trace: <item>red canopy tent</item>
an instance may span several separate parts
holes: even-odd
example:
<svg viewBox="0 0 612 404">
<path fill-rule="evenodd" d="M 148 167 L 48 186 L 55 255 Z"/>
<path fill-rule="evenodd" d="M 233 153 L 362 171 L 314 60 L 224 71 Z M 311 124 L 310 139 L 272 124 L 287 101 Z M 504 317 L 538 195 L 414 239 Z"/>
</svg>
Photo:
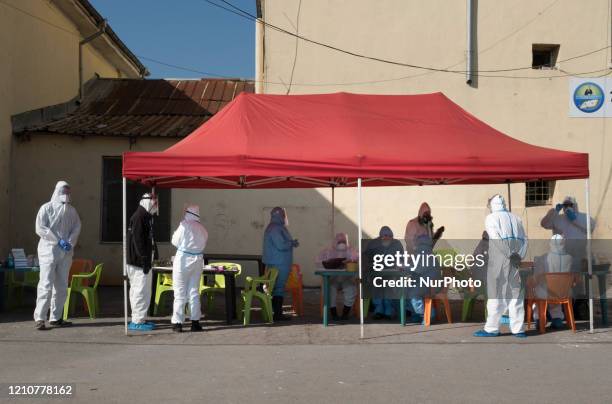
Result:
<svg viewBox="0 0 612 404">
<path fill-rule="evenodd" d="M 464 110 L 441 93 L 418 95 L 366 95 L 343 93 L 312 95 L 271 95 L 242 93 L 221 111 L 183 140 L 163 152 L 126 152 L 123 158 L 123 179 L 135 180 L 156 187 L 188 188 L 300 188 L 356 186 L 425 185 L 446 184 L 486 184 L 520 182 L 542 179 L 557 180 L 587 178 L 587 207 L 588 205 L 588 154 L 562 151 L 531 145 L 512 138 L 489 126 Z M 361 239 L 361 209 L 359 219 L 359 234 Z"/>
</svg>

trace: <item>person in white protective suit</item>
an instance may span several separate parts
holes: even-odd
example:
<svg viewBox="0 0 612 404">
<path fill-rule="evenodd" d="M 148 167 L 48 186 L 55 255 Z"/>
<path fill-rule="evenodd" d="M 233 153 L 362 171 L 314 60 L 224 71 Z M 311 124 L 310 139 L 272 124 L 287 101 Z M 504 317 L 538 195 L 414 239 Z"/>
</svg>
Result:
<svg viewBox="0 0 612 404">
<path fill-rule="evenodd" d="M 203 268 L 203 253 L 208 237 L 208 232 L 200 221 L 199 206 L 190 204 L 185 210 L 184 218 L 179 225 L 172 238 L 172 243 L 177 249 L 173 263 L 173 284 L 174 298 L 173 313 L 171 321 L 175 332 L 182 332 L 182 324 L 185 318 L 185 303 L 189 300 L 191 326 L 191 331 L 203 331 L 200 324 L 201 312 L 201 307 L 199 290 L 201 276 Z"/>
<path fill-rule="evenodd" d="M 490 214 L 485 218 L 485 228 L 489 238 L 489 246 L 487 274 L 487 319 L 484 329 L 475 332 L 473 336 L 482 337 L 493 337 L 499 335 L 499 329 L 502 315 L 508 310 L 510 321 L 510 329 L 513 335 L 520 338 L 526 337 L 524 330 L 524 294 L 521 287 L 521 280 L 519 270 L 520 262 L 526 256 L 528 241 L 520 218 L 512 213 L 507 211 L 504 198 L 500 195 L 494 195 L 489 201 Z"/>
<path fill-rule="evenodd" d="M 49 321 L 52 327 L 70 326 L 70 322 L 64 321 L 62 317 L 67 291 L 69 272 L 72 262 L 74 246 L 76 246 L 81 229 L 81 222 L 77 211 L 70 203 L 71 190 L 69 184 L 64 181 L 58 181 L 50 201 L 41 206 L 36 218 L 35 230 L 40 239 L 38 246 L 38 257 L 40 269 L 36 306 L 34 313 L 35 324 L 37 329 L 44 330 L 47 313 L 50 309 Z"/>
<path fill-rule="evenodd" d="M 544 273 L 566 273 L 571 271 L 573 258 L 565 251 L 565 240 L 563 236 L 557 234 L 552 237 L 550 241 L 550 252 L 541 256 L 535 257 L 534 262 L 534 278 L 536 279 L 535 294 L 538 299 L 545 299 L 547 296 L 547 289 L 545 277 Z M 561 305 L 555 304 L 549 304 L 548 308 L 551 318 L 551 327 L 556 329 L 563 328 L 564 314 Z M 538 312 L 534 303 L 534 320 L 538 320 Z"/>
<path fill-rule="evenodd" d="M 132 319 L 128 326 L 130 331 L 151 331 L 156 327 L 153 323 L 145 321 L 150 305 L 152 286 L 152 278 L 151 269 L 153 260 L 157 258 L 158 253 L 153 233 L 153 216 L 159 213 L 158 201 L 156 195 L 147 193 L 142 196 L 139 206 L 130 219 L 127 231 L 127 273 L 130 285 L 129 298 L 130 302 Z"/>
<path fill-rule="evenodd" d="M 355 300 L 356 292 L 355 280 L 353 277 L 341 276 L 332 276 L 330 279 L 330 309 L 332 320 L 336 321 L 341 320 L 348 320 L 348 316 Z M 331 246 L 321 251 L 315 263 L 321 268 L 324 262 L 333 259 L 344 258 L 347 262 L 352 261 L 354 262 L 358 260 L 358 251 L 349 246 L 347 233 L 337 233 L 334 241 Z M 342 289 L 344 302 L 342 315 L 339 319 L 336 306 L 337 294 L 338 289 Z"/>
<path fill-rule="evenodd" d="M 546 229 L 552 230 L 552 233 L 561 235 L 565 240 L 565 249 L 573 258 L 572 271 L 577 272 L 582 271 L 583 261 L 586 257 L 587 221 L 587 215 L 579 211 L 577 202 L 575 198 L 571 196 L 566 196 L 562 203 L 557 204 L 554 209 L 550 209 L 541 221 L 541 226 Z M 591 234 L 595 227 L 595 222 L 592 218 L 588 218 L 591 223 Z"/>
</svg>

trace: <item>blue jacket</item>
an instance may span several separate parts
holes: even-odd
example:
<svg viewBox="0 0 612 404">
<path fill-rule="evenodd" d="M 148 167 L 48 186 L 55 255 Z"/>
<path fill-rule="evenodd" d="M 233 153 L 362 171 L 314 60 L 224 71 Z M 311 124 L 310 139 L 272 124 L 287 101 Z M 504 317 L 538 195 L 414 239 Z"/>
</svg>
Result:
<svg viewBox="0 0 612 404">
<path fill-rule="evenodd" d="M 293 263 L 293 239 L 291 235 L 284 224 L 284 221 L 282 217 L 274 215 L 271 220 L 264 233 L 263 248 L 263 255 L 262 260 L 266 265 L 289 266 Z"/>
</svg>

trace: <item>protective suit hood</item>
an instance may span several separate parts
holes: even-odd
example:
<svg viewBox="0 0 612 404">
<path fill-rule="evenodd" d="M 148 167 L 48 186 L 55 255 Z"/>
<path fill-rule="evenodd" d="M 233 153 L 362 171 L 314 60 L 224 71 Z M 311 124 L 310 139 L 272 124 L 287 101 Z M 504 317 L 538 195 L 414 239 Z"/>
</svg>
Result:
<svg viewBox="0 0 612 404">
<path fill-rule="evenodd" d="M 489 205 L 491 212 L 493 212 L 506 211 L 506 207 L 505 200 L 501 195 L 497 194 L 492 197 L 489 201 Z"/>
<path fill-rule="evenodd" d="M 554 235 L 553 235 L 549 243 L 550 247 L 550 251 L 556 254 L 562 255 L 566 254 L 565 245 L 565 239 L 562 235 L 556 234 Z"/>
<path fill-rule="evenodd" d="M 346 244 L 347 247 L 349 247 L 348 237 L 347 233 L 338 233 L 335 235 L 335 239 L 332 246 L 333 247 L 335 248 L 338 244 L 342 243 Z"/>
<path fill-rule="evenodd" d="M 389 226 L 382 226 L 379 232 L 379 237 L 389 237 L 393 238 L 394 235 L 393 232 Z"/>
<path fill-rule="evenodd" d="M 563 203 L 569 202 L 573 204 L 573 210 L 577 213 L 579 212 L 579 208 L 575 197 L 571 196 L 567 196 L 563 199 Z"/>
<path fill-rule="evenodd" d="M 199 206 L 197 205 L 188 205 L 185 209 L 184 216 L 184 220 L 189 221 L 195 221 L 200 222 L 200 213 Z"/>
<path fill-rule="evenodd" d="M 271 218 L 270 222 L 276 224 L 285 225 L 287 224 L 286 215 L 284 208 L 280 207 L 276 207 L 271 210 Z"/>
<path fill-rule="evenodd" d="M 420 206 L 418 213 L 418 217 L 420 217 L 422 218 L 425 213 L 425 212 L 429 212 L 431 215 L 431 209 L 427 202 L 423 202 Z"/>
<path fill-rule="evenodd" d="M 70 187 L 70 185 L 65 181 L 58 181 L 56 185 L 50 201 L 53 205 L 60 205 L 63 203 L 60 199 L 60 196 L 62 188 L 66 187 Z"/>
</svg>

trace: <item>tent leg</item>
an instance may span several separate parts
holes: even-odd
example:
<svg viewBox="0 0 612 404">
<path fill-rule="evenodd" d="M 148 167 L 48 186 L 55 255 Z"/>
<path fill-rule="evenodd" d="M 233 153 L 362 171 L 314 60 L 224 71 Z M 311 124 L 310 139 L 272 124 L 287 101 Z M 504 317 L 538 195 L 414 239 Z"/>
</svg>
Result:
<svg viewBox="0 0 612 404">
<path fill-rule="evenodd" d="M 508 209 L 511 213 L 512 209 L 512 205 L 511 190 L 511 184 L 509 183 L 507 184 L 508 202 Z"/>
<path fill-rule="evenodd" d="M 128 294 L 127 291 L 127 233 L 126 235 L 127 227 L 127 215 L 126 211 L 127 207 L 126 196 L 126 179 L 124 176 L 122 186 L 122 218 L 123 226 L 122 230 L 123 240 L 123 276 L 124 298 L 124 319 L 125 335 L 128 335 L 127 305 Z"/>
<path fill-rule="evenodd" d="M 359 285 L 360 307 L 360 338 L 364 339 L 364 301 L 363 297 L 362 276 L 362 179 L 358 177 L 358 199 L 357 203 L 358 209 L 358 238 L 359 260 Z"/>
<path fill-rule="evenodd" d="M 332 209 L 331 214 L 331 240 L 334 240 L 335 234 L 335 188 L 333 185 L 331 188 L 331 200 L 332 204 L 331 209 Z"/>
<path fill-rule="evenodd" d="M 591 235 L 591 224 L 590 201 L 590 189 L 589 180 L 587 177 L 585 180 L 585 193 L 586 205 L 587 227 L 587 250 L 586 252 L 587 256 L 588 270 L 589 294 L 589 332 L 592 333 L 594 332 L 594 323 L 593 300 L 592 266 Z"/>
</svg>

